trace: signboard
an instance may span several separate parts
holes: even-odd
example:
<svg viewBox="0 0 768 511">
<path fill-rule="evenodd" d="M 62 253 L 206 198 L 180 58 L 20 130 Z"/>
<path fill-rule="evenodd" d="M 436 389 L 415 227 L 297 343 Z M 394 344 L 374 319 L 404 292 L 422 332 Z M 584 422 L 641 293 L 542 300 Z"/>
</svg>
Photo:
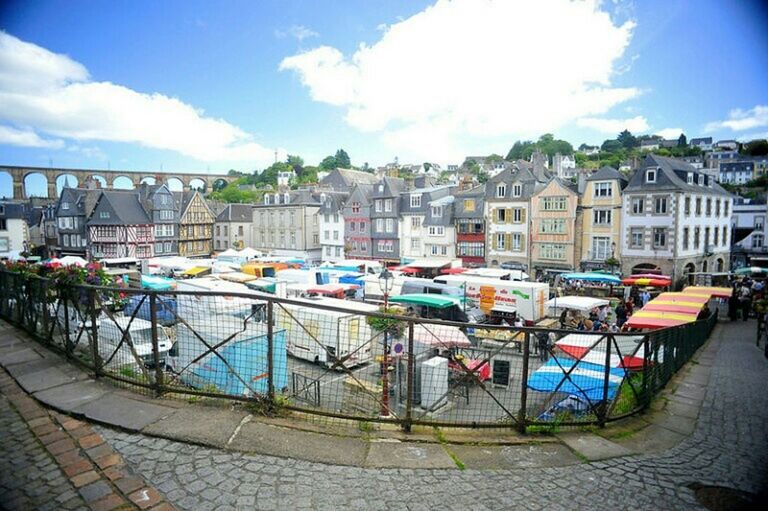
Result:
<svg viewBox="0 0 768 511">
<path fill-rule="evenodd" d="M 391 348 L 391 355 L 394 356 L 402 356 L 404 352 L 404 347 L 402 343 L 403 342 L 398 341 L 393 344 Z"/>
<path fill-rule="evenodd" d="M 493 286 L 480 286 L 480 308 L 484 313 L 488 314 L 495 305 L 495 299 L 496 291 Z"/>
</svg>

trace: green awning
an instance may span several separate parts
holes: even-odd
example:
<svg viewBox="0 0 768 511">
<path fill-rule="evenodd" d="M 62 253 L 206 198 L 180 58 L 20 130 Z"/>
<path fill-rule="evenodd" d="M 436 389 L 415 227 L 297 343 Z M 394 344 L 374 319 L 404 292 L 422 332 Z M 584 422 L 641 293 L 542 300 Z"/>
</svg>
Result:
<svg viewBox="0 0 768 511">
<path fill-rule="evenodd" d="M 389 301 L 394 303 L 418 305 L 436 308 L 447 308 L 453 306 L 460 306 L 462 303 L 461 298 L 452 296 L 435 294 L 408 294 L 388 298 Z"/>
</svg>

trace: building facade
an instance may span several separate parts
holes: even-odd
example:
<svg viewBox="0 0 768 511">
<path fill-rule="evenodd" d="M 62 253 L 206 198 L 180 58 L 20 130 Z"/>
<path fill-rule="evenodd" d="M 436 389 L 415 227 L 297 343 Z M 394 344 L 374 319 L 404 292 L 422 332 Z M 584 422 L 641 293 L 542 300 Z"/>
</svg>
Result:
<svg viewBox="0 0 768 511">
<path fill-rule="evenodd" d="M 739 184 L 744 184 L 756 177 L 755 168 L 755 162 L 751 160 L 741 160 L 729 162 L 723 162 L 719 164 L 719 170 L 718 174 L 720 183 Z"/>
<path fill-rule="evenodd" d="M 624 191 L 622 202 L 622 236 L 621 259 L 623 274 L 657 272 L 672 276 L 675 285 L 687 278 L 687 274 L 693 272 L 720 272 L 729 270 L 730 234 L 730 221 L 733 199 L 711 176 L 680 160 L 652 155 L 645 158 L 639 171 L 633 175 Z"/>
<path fill-rule="evenodd" d="M 474 266 L 481 266 L 485 264 L 485 228 L 486 224 L 485 213 L 485 186 L 482 185 L 455 193 L 453 209 L 456 237 L 456 257 L 460 258 L 465 267 Z"/>
<path fill-rule="evenodd" d="M 398 229 L 400 236 L 400 257 L 406 259 L 426 258 L 431 250 L 429 246 L 438 229 L 431 229 L 433 237 L 428 239 L 427 234 L 429 230 L 426 221 L 430 213 L 430 204 L 434 201 L 448 196 L 451 192 L 451 188 L 447 186 L 430 188 L 418 188 L 402 193 L 400 197 L 400 215 Z M 444 233 L 445 229 L 439 229 Z"/>
<path fill-rule="evenodd" d="M 289 192 L 265 194 L 263 203 L 253 206 L 253 232 L 252 237 L 254 246 L 257 250 L 277 256 L 294 257 L 306 260 L 309 263 L 317 263 L 321 261 L 318 214 L 320 206 L 319 194 L 310 190 L 297 190 Z"/>
<path fill-rule="evenodd" d="M 55 208 L 56 229 L 58 241 L 58 252 L 63 256 L 69 255 L 83 257 L 87 257 L 89 236 L 87 226 L 88 221 L 101 193 L 101 190 L 80 188 L 74 188 L 64 187 Z"/>
<path fill-rule="evenodd" d="M 221 212 L 217 215 L 214 227 L 214 251 L 223 251 L 231 248 L 240 250 L 246 247 L 253 247 L 252 229 L 253 215 L 253 205 L 247 204 L 227 204 Z"/>
<path fill-rule="evenodd" d="M 154 225 L 139 200 L 138 194 L 134 191 L 128 191 L 102 190 L 87 222 L 88 242 L 88 259 L 132 257 L 139 258 L 150 258 L 154 256 Z"/>
<path fill-rule="evenodd" d="M 455 259 L 456 255 L 456 231 L 453 217 L 454 195 L 445 195 L 444 197 L 438 198 L 429 202 L 424 221 L 423 228 L 425 232 L 424 243 L 424 254 L 428 257 Z"/>
<path fill-rule="evenodd" d="M 178 255 L 184 257 L 209 257 L 213 252 L 213 228 L 216 217 L 198 190 L 192 190 L 175 194 L 180 207 L 179 230 L 179 244 Z"/>
<path fill-rule="evenodd" d="M 6 254 L 9 252 L 23 252 L 28 249 L 30 237 L 26 217 L 25 204 L 8 201 L 2 201 L 0 204 L 0 254 Z"/>
<path fill-rule="evenodd" d="M 349 197 L 346 201 L 343 209 L 345 249 L 346 258 L 354 259 L 373 259 L 371 231 L 371 198 L 374 184 L 358 184 L 353 187 Z"/>
<path fill-rule="evenodd" d="M 320 196 L 321 203 L 318 214 L 322 262 L 334 263 L 345 259 L 345 223 L 343 214 L 345 194 L 339 194 L 327 192 L 323 192 Z"/>
<path fill-rule="evenodd" d="M 166 184 L 148 185 L 143 183 L 138 189 L 139 199 L 154 225 L 154 235 L 155 241 L 154 256 L 171 256 L 179 254 L 179 238 L 180 206 Z"/>
<path fill-rule="evenodd" d="M 766 208 L 766 201 L 762 199 L 737 198 L 734 202 L 731 222 L 732 242 L 731 265 L 732 269 L 736 269 L 749 266 L 761 266 L 762 261 L 756 261 L 752 259 L 761 259 L 765 260 L 768 255 L 766 224 L 767 213 Z"/>
<path fill-rule="evenodd" d="M 371 216 L 371 231 L 372 253 L 373 259 L 391 263 L 400 263 L 400 238 L 398 228 L 399 221 L 400 195 L 407 188 L 403 179 L 386 176 L 374 185 L 371 197 L 372 207 L 370 212 Z"/>
<path fill-rule="evenodd" d="M 587 178 L 580 198 L 581 212 L 581 247 L 580 270 L 586 271 L 599 270 L 618 270 L 617 266 L 605 262 L 613 263 L 619 256 L 621 245 L 621 226 L 622 192 L 627 183 L 627 179 L 616 170 L 610 167 L 604 167 Z"/>
<path fill-rule="evenodd" d="M 531 197 L 531 261 L 532 269 L 538 273 L 547 269 L 566 270 L 574 270 L 578 265 L 581 247 L 580 230 L 581 224 L 577 223 L 579 195 L 572 185 L 558 178 L 553 178 Z"/>
</svg>

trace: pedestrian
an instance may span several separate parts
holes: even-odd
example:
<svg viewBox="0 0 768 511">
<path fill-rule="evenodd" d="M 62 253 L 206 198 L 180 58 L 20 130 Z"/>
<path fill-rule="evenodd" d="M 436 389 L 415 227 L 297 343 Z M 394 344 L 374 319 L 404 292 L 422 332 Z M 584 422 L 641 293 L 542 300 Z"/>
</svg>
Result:
<svg viewBox="0 0 768 511">
<path fill-rule="evenodd" d="M 642 307 L 645 307 L 650 300 L 651 296 L 649 291 L 646 288 L 641 294 Z"/>
<path fill-rule="evenodd" d="M 627 316 L 631 316 L 633 314 L 635 301 L 633 297 L 630 297 L 625 303 L 626 312 Z"/>
<path fill-rule="evenodd" d="M 541 331 L 537 333 L 538 349 L 540 360 L 545 363 L 548 359 L 549 355 L 548 351 L 549 337 L 548 333 Z"/>
<path fill-rule="evenodd" d="M 738 292 L 738 284 L 733 284 L 731 295 L 728 300 L 728 315 L 731 321 L 736 321 L 738 318 L 739 301 Z"/>
<path fill-rule="evenodd" d="M 598 310 L 598 318 L 601 323 L 605 323 L 608 313 L 608 306 L 601 306 Z"/>
<path fill-rule="evenodd" d="M 616 323 L 619 328 L 623 326 L 627 319 L 627 310 L 624 300 L 621 300 L 615 310 L 616 318 Z"/>
<path fill-rule="evenodd" d="M 568 309 L 563 309 L 563 310 L 560 315 L 559 321 L 561 330 L 562 329 L 564 329 L 566 324 L 567 319 L 567 315 Z"/>
<path fill-rule="evenodd" d="M 739 300 L 742 311 L 743 321 L 747 321 L 748 320 L 751 307 L 751 289 L 749 285 L 743 283 L 740 290 L 739 295 Z"/>
</svg>

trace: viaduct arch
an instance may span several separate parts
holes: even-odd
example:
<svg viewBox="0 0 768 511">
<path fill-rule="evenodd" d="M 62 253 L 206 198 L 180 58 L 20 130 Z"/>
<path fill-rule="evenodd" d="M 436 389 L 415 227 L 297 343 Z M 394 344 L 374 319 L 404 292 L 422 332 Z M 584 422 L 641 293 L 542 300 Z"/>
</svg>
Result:
<svg viewBox="0 0 768 511">
<path fill-rule="evenodd" d="M 132 181 L 134 188 L 139 187 L 142 179 L 148 177 L 154 178 L 157 183 L 166 181 L 171 178 L 176 178 L 181 182 L 185 191 L 190 189 L 190 185 L 193 180 L 201 180 L 204 184 L 207 191 L 213 190 L 214 183 L 231 183 L 235 178 L 225 175 L 201 173 L 152 173 L 144 171 L 109 170 L 95 170 L 64 168 L 53 168 L 10 166 L 0 165 L 0 172 L 5 172 L 11 176 L 13 185 L 13 199 L 26 199 L 27 195 L 24 184 L 26 176 L 33 174 L 40 174 L 44 176 L 47 182 L 48 198 L 57 198 L 57 180 L 60 176 L 73 175 L 81 186 L 87 179 L 93 176 L 101 177 L 105 180 L 107 189 L 114 189 L 114 181 L 120 177 L 126 177 Z"/>
</svg>

